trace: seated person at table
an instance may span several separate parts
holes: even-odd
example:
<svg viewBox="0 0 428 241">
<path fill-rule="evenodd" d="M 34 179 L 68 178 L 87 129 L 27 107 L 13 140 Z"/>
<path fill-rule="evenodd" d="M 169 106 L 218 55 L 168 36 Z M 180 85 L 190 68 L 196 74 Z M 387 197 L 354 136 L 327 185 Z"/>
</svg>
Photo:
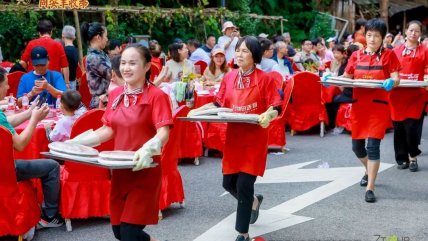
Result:
<svg viewBox="0 0 428 241">
<path fill-rule="evenodd" d="M 64 222 L 58 212 L 59 204 L 59 193 L 60 183 L 59 179 L 60 175 L 60 166 L 56 161 L 49 159 L 38 159 L 36 160 L 15 160 L 16 176 L 18 181 L 27 180 L 33 178 L 40 178 L 43 186 L 44 202 L 42 216 L 38 226 L 45 227 L 60 227 Z M 36 106 L 36 102 L 33 102 L 29 109 L 17 114 L 7 116 L 0 110 L 0 125 L 8 129 L 12 134 L 14 150 L 21 151 L 26 147 L 33 135 L 38 122 L 44 119 L 49 112 L 49 107 L 44 103 L 40 108 Z M 0 99 L 4 98 L 9 88 L 6 72 L 3 68 L 0 67 Z M 29 120 L 28 124 L 24 130 L 19 134 L 17 134 L 14 127 L 28 120 Z"/>
<path fill-rule="evenodd" d="M 209 65 L 205 70 L 201 79 L 202 84 L 203 82 L 204 89 L 209 89 L 213 88 L 216 84 L 220 84 L 225 74 L 229 72 L 230 70 L 226 62 L 224 49 L 218 45 L 217 45 L 212 49 L 211 54 L 211 61 Z"/>
<path fill-rule="evenodd" d="M 60 100 L 61 102 L 60 109 L 63 115 L 58 121 L 53 129 L 51 128 L 52 122 L 48 123 L 45 125 L 47 137 L 50 142 L 60 141 L 61 142 L 70 139 L 70 135 L 72 127 L 74 123 L 79 117 L 76 113 L 80 106 L 81 102 L 81 96 L 79 92 L 74 90 L 68 90 L 63 93 Z"/>
<path fill-rule="evenodd" d="M 62 94 L 62 92 L 66 90 L 66 85 L 62 75 L 58 72 L 54 71 L 48 69 L 49 60 L 48 53 L 46 49 L 42 47 L 35 47 L 31 52 L 31 60 L 34 70 L 23 75 L 20 80 L 17 93 L 18 105 L 21 106 L 23 96 L 25 93 L 31 102 L 37 95 L 47 97 L 46 102 L 50 105 L 55 105 L 57 96 Z"/>
</svg>

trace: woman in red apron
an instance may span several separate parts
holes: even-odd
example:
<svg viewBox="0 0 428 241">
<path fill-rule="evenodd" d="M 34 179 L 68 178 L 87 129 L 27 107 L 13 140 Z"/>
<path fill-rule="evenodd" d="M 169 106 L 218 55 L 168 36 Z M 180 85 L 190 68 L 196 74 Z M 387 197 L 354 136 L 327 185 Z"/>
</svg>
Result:
<svg viewBox="0 0 428 241">
<path fill-rule="evenodd" d="M 103 118 L 104 126 L 90 134 L 86 134 L 85 141 L 74 142 L 93 146 L 115 137 L 114 150 L 137 151 L 134 159 L 139 161 L 133 170 L 128 169 L 112 170 L 110 207 L 111 213 L 111 222 L 114 235 L 118 240 L 135 241 L 152 241 L 156 240 L 143 231 L 145 225 L 158 223 L 159 200 L 161 184 L 160 149 L 167 140 L 169 133 L 169 126 L 173 124 L 170 101 L 167 95 L 147 81 L 146 74 L 150 67 L 150 53 L 148 49 L 140 45 L 131 45 L 125 49 L 121 58 L 120 71 L 125 82 L 125 86 L 114 89 L 109 95 L 109 101 Z M 147 168 L 152 162 L 157 163 L 157 167 Z"/>
<path fill-rule="evenodd" d="M 367 22 L 365 29 L 366 33 L 367 47 L 353 53 L 350 58 L 345 72 L 344 77 L 357 79 L 380 80 L 384 80 L 383 85 L 384 89 L 368 88 L 354 88 L 353 95 L 353 103 L 351 116 L 352 130 L 352 148 L 357 157 L 361 160 L 366 169 L 366 173 L 360 183 L 361 186 L 367 186 L 365 196 L 366 202 L 375 202 L 376 200 L 374 193 L 375 181 L 380 164 L 380 143 L 384 136 L 386 130 L 390 124 L 390 113 L 388 104 L 389 94 L 386 90 L 390 90 L 399 84 L 398 72 L 400 68 L 400 64 L 395 54 L 392 50 L 382 48 L 382 41 L 386 33 L 386 25 L 381 19 L 372 19 Z"/>
<path fill-rule="evenodd" d="M 266 165 L 268 142 L 268 131 L 267 127 L 272 119 L 276 117 L 280 111 L 281 99 L 275 87 L 275 82 L 262 71 L 254 66 L 261 61 L 263 51 L 257 39 L 251 36 L 245 36 L 238 41 L 235 52 L 235 59 L 239 68 L 225 75 L 216 98 L 216 102 L 203 106 L 198 110 L 214 107 L 225 107 L 233 109 L 233 112 L 242 113 L 260 114 L 259 125 L 238 123 L 228 123 L 226 134 L 226 141 L 222 159 L 223 175 L 223 187 L 233 195 L 238 201 L 237 214 L 235 228 L 239 233 L 236 241 L 249 241 L 249 224 L 256 223 L 258 212 L 263 196 L 259 195 L 254 196 L 254 186 L 257 176 L 263 176 Z"/>
<path fill-rule="evenodd" d="M 419 129 L 424 110 L 425 104 L 427 100 L 427 93 L 425 89 L 421 88 L 400 88 L 392 91 L 390 97 L 391 116 L 393 121 L 394 129 L 394 140 L 395 158 L 398 165 L 398 169 L 409 169 L 413 172 L 418 170 L 417 157 L 421 152 L 418 147 L 419 143 Z M 423 81 L 424 73 L 428 66 L 428 49 L 419 43 L 419 39 L 421 35 L 422 25 L 420 21 L 410 21 L 406 33 L 407 39 L 405 43 L 395 48 L 394 51 L 401 63 L 402 68 L 399 73 L 400 79 L 418 81 Z"/>
</svg>

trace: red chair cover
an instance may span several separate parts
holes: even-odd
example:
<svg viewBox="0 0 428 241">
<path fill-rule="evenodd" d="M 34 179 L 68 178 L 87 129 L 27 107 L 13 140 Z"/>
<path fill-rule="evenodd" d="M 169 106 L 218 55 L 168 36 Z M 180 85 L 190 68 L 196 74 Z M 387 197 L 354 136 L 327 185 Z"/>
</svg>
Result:
<svg viewBox="0 0 428 241">
<path fill-rule="evenodd" d="M 342 103 L 339 107 L 336 118 L 336 126 L 345 128 L 348 131 L 352 131 L 351 117 L 352 105 L 351 103 Z"/>
<path fill-rule="evenodd" d="M 291 79 L 286 82 L 282 82 L 282 76 L 280 75 L 281 84 L 281 88 L 284 92 L 284 96 L 283 103 L 281 108 L 282 110 L 281 115 L 272 122 L 269 127 L 268 146 L 281 147 L 285 147 L 286 143 L 285 126 L 286 121 L 286 117 L 285 113 L 286 113 L 289 101 L 290 100 L 294 85 L 294 81 L 295 80 Z M 278 76 L 273 75 L 273 77 L 277 79 L 276 81 L 278 82 Z M 278 85 L 280 83 L 277 83 L 277 87 Z"/>
<path fill-rule="evenodd" d="M 226 135 L 227 123 L 202 123 L 204 128 L 204 136 L 203 138 L 204 142 L 204 146 L 208 149 L 214 149 L 223 152 L 226 139 Z"/>
<path fill-rule="evenodd" d="M 171 129 L 168 142 L 167 142 L 162 151 L 161 157 L 162 173 L 162 184 L 159 205 L 161 211 L 169 207 L 172 203 L 177 202 L 184 202 L 184 191 L 182 179 L 179 171 L 177 165 L 178 165 L 179 151 L 183 146 L 181 136 L 185 136 L 183 130 L 181 128 L 181 124 L 186 122 L 181 121 L 176 118 L 186 116 L 190 109 L 186 106 L 180 106 L 177 110 L 173 117 L 174 121 L 174 127 Z"/>
<path fill-rule="evenodd" d="M 77 218 L 100 217 L 109 215 L 110 211 L 109 207 L 110 189 L 110 171 L 107 169 L 69 162 L 65 162 L 64 167 L 61 173 L 61 200 L 60 207 L 61 213 L 64 218 Z M 97 129 L 103 125 L 101 120 L 104 110 L 98 109 L 93 109 L 82 115 L 73 125 L 70 137 L 73 138 L 79 134 L 89 129 Z M 113 139 L 95 148 L 100 151 L 107 150 L 113 150 Z"/>
<path fill-rule="evenodd" d="M 80 82 L 79 91 L 81 95 L 81 99 L 83 103 L 84 103 L 86 107 L 89 107 L 90 103 L 92 97 L 89 91 L 89 89 L 87 81 L 86 73 L 87 72 L 83 73 L 80 79 Z"/>
<path fill-rule="evenodd" d="M 197 61 L 193 64 L 196 66 L 196 65 L 200 66 L 200 74 L 203 74 L 205 70 L 207 67 L 207 63 L 201 60 Z"/>
<path fill-rule="evenodd" d="M 82 68 L 80 64 L 78 64 L 76 70 L 76 79 L 79 80 L 80 80 L 80 79 L 85 71 Z"/>
<path fill-rule="evenodd" d="M 20 80 L 21 78 L 25 73 L 21 71 L 16 71 L 18 72 L 14 72 L 7 75 L 9 87 L 8 93 L 11 93 L 16 97 Z"/>
<path fill-rule="evenodd" d="M 153 81 L 154 80 L 156 76 L 158 76 L 162 69 L 162 66 L 160 66 L 152 62 L 151 65 L 150 74 L 151 72 L 150 77 L 150 81 Z"/>
<path fill-rule="evenodd" d="M 292 102 L 289 104 L 287 114 L 287 121 L 291 127 L 292 130 L 297 131 L 303 131 L 307 130 L 321 122 L 328 124 L 328 116 L 324 104 L 322 103 L 321 92 L 320 77 L 313 73 L 307 71 L 298 73 L 294 77 L 294 86 L 292 96 Z"/>
<path fill-rule="evenodd" d="M 199 157 L 203 155 L 202 137 L 202 127 L 200 123 L 184 121 L 181 121 L 177 119 L 174 123 L 174 130 L 178 133 L 179 143 L 178 154 L 178 158 L 192 158 Z M 176 110 L 175 117 L 185 117 L 190 110 L 187 106 L 182 106 Z"/>
<path fill-rule="evenodd" d="M 13 154 L 13 143 L 12 136 L 9 130 L 8 130 L 0 125 L 0 150 L 2 150 L 0 161 L 0 220 L 0 236 L 11 235 L 21 235 L 27 232 L 31 228 L 37 225 L 37 224 L 40 219 L 40 210 L 37 202 L 36 195 L 29 181 L 17 182 Z"/>
<path fill-rule="evenodd" d="M 341 94 L 341 90 L 336 86 L 331 86 L 327 87 L 323 86 L 321 87 L 322 95 L 322 99 L 323 103 L 329 103 L 333 102 L 335 96 Z"/>
</svg>

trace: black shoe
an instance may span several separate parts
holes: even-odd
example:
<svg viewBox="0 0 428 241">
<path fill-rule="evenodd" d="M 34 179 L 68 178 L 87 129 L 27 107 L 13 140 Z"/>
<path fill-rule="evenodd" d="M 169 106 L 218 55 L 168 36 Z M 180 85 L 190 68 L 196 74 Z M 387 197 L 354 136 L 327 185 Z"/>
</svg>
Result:
<svg viewBox="0 0 428 241">
<path fill-rule="evenodd" d="M 373 191 L 371 190 L 367 190 L 365 194 L 365 201 L 371 203 L 376 202 L 376 198 Z"/>
<path fill-rule="evenodd" d="M 38 228 L 46 228 L 59 227 L 63 225 L 64 224 L 64 220 L 58 213 L 52 217 L 49 217 L 43 214 L 38 224 Z"/>
<path fill-rule="evenodd" d="M 363 187 L 367 186 L 368 182 L 368 176 L 366 173 L 362 178 L 360 182 L 360 186 L 364 186 Z"/>
<path fill-rule="evenodd" d="M 402 164 L 397 165 L 397 169 L 405 169 L 409 168 L 409 162 L 405 161 L 407 162 L 403 162 Z"/>
<path fill-rule="evenodd" d="M 263 200 L 263 196 L 259 194 L 255 195 L 258 201 L 258 205 L 255 210 L 253 210 L 251 211 L 250 224 L 254 224 L 257 220 L 259 215 L 259 209 L 261 204 Z"/>
<path fill-rule="evenodd" d="M 248 237 L 246 238 L 242 235 L 238 235 L 235 241 L 250 241 L 250 238 Z"/>
<path fill-rule="evenodd" d="M 416 172 L 418 169 L 417 159 L 410 161 L 409 168 L 410 171 L 412 172 Z"/>
</svg>

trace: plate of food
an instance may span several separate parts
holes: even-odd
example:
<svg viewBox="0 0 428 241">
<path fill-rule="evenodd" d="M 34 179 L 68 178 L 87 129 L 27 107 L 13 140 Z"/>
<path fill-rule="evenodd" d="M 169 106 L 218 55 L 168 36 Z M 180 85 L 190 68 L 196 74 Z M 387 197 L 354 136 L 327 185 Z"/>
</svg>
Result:
<svg viewBox="0 0 428 241">
<path fill-rule="evenodd" d="M 49 149 L 55 152 L 69 154 L 69 155 L 84 156 L 98 156 L 99 152 L 96 149 L 82 145 L 73 143 L 57 142 L 53 142 L 48 145 Z"/>
</svg>

